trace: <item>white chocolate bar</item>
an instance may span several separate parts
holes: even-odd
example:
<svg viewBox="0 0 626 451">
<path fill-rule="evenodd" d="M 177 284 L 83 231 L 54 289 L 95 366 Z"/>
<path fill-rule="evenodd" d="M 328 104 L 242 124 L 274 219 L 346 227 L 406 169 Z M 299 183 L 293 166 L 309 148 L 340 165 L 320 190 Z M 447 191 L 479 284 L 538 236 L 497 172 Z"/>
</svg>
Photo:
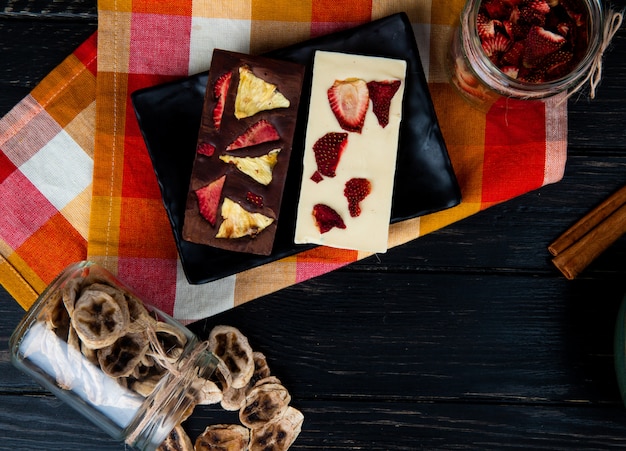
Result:
<svg viewBox="0 0 626 451">
<path fill-rule="evenodd" d="M 339 248 L 382 253 L 387 251 L 388 236 L 403 98 L 405 86 L 406 62 L 401 60 L 322 51 L 317 51 L 314 60 L 311 98 L 306 133 L 302 181 L 298 207 L 294 243 L 299 244 L 317 244 Z M 334 178 L 325 177 L 319 184 L 310 179 L 317 168 L 313 148 L 314 143 L 327 132 L 343 132 L 332 111 L 327 96 L 327 91 L 335 81 L 354 77 L 361 78 L 367 82 L 397 79 L 402 83 L 391 101 L 388 125 L 384 128 L 380 126 L 370 103 L 362 133 L 348 132 L 348 146 L 342 155 Z M 357 217 L 350 217 L 347 201 L 343 193 L 346 182 L 353 177 L 368 178 L 372 185 L 372 192 L 361 202 L 362 214 Z M 323 234 L 318 230 L 312 212 L 316 203 L 326 204 L 339 213 L 346 225 L 345 229 L 334 228 Z"/>
</svg>

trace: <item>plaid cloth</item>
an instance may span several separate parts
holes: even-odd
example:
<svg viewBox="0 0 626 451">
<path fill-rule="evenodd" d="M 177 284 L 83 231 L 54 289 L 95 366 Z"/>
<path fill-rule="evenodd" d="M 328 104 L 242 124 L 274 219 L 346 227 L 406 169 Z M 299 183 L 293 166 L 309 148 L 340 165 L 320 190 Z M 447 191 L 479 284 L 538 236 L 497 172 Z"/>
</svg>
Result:
<svg viewBox="0 0 626 451">
<path fill-rule="evenodd" d="M 438 117 L 464 199 L 458 207 L 395 224 L 390 228 L 389 247 L 397 246 L 492 206 L 562 178 L 566 159 L 567 135 L 567 107 L 555 99 L 544 102 L 501 101 L 485 113 L 471 108 L 449 85 L 444 64 L 452 30 L 456 25 L 465 0 L 442 2 L 430 0 L 323 0 L 296 2 L 284 0 L 182 0 L 158 2 L 146 0 L 99 0 L 99 30 L 41 82 L 39 86 L 0 121 L 0 196 L 3 200 L 0 218 L 0 283 L 27 309 L 57 273 L 74 261 L 89 259 L 102 264 L 135 289 L 140 297 L 185 322 L 203 318 L 362 259 L 370 254 L 321 247 L 203 285 L 189 285 L 185 279 L 155 176 L 129 98 L 134 90 L 208 70 L 213 48 L 257 54 L 404 11 L 412 23 Z"/>
</svg>

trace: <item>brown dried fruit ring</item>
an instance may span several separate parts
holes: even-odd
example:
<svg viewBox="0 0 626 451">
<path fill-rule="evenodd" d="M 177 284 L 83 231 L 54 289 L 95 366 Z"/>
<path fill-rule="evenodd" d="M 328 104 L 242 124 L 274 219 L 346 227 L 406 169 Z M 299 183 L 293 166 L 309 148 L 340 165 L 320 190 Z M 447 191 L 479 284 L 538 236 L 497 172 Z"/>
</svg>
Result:
<svg viewBox="0 0 626 451">
<path fill-rule="evenodd" d="M 230 425 L 222 424 L 208 426 L 205 430 L 197 439 L 195 443 L 195 451 L 216 451 L 220 450 L 235 451 L 242 451 L 247 450 L 250 436 L 250 432 L 243 426 L 234 424 Z"/>
<path fill-rule="evenodd" d="M 282 417 L 288 408 L 291 397 L 286 388 L 280 384 L 276 383 L 263 383 L 263 379 L 252 389 L 246 398 L 245 403 L 239 413 L 239 417 L 242 424 L 252 429 L 259 428 L 270 422 L 274 421 Z"/>
<path fill-rule="evenodd" d="M 181 425 L 177 425 L 170 433 L 164 442 L 158 447 L 156 451 L 194 451 L 193 445 L 190 438 L 184 430 Z"/>
<path fill-rule="evenodd" d="M 253 352 L 246 337 L 237 329 L 231 326 L 215 326 L 211 332 L 209 338 L 209 350 L 223 361 L 227 368 L 230 374 L 229 385 L 235 388 L 241 388 L 247 385 L 254 371 L 254 363 Z M 224 375 L 228 379 L 228 375 Z"/>
<path fill-rule="evenodd" d="M 149 350 L 148 355 L 157 361 L 165 360 L 171 363 L 175 363 L 180 357 L 182 355 L 187 338 L 181 330 L 165 322 L 157 321 L 154 327 L 154 330 L 160 350 Z"/>
<path fill-rule="evenodd" d="M 254 370 L 252 377 L 246 386 L 238 389 L 229 386 L 224 390 L 222 399 L 221 400 L 221 406 L 226 410 L 232 411 L 239 410 L 242 406 L 246 397 L 253 387 L 261 380 L 269 377 L 271 373 L 267 363 L 265 355 L 260 352 L 253 352 Z M 274 378 L 277 383 L 281 383 L 278 379 Z"/>
<path fill-rule="evenodd" d="M 107 374 L 113 377 L 126 377 L 131 374 L 143 358 L 148 348 L 148 341 L 146 335 L 140 332 L 133 332 L 122 336 L 111 345 L 107 347 L 100 349 L 98 353 L 98 359 L 101 369 Z"/>
<path fill-rule="evenodd" d="M 304 418 L 303 414 L 298 410 L 289 406 L 284 415 L 276 421 L 267 424 L 261 428 L 252 430 L 249 448 L 249 451 L 285 451 L 291 446 L 301 431 Z"/>
<path fill-rule="evenodd" d="M 129 312 L 127 304 L 118 302 L 110 295 L 102 291 L 87 289 L 81 295 L 75 303 L 71 318 L 72 324 L 83 343 L 93 349 L 99 349 L 111 345 L 126 332 L 129 322 Z"/>
</svg>

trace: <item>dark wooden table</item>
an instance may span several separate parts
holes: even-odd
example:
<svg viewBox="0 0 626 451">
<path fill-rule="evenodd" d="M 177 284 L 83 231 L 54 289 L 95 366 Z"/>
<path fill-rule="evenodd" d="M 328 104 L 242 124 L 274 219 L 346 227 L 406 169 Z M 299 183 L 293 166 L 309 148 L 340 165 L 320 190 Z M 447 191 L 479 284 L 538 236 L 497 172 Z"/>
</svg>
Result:
<svg viewBox="0 0 626 451">
<path fill-rule="evenodd" d="M 626 288 L 626 238 L 619 239 L 576 280 L 568 281 L 552 266 L 546 247 L 556 237 L 626 181 L 626 29 L 621 28 L 605 61 L 603 81 L 595 101 L 582 98 L 570 102 L 568 163 L 564 180 L 500 205 L 386 253 L 257 300 L 193 326 L 199 333 L 220 322 L 241 327 L 255 348 L 266 353 L 273 371 L 291 391 L 294 405 L 305 413 L 304 429 L 293 449 L 363 449 L 386 450 L 413 449 L 606 449 L 626 446 L 626 409 L 621 402 L 614 373 L 612 341 L 616 314 Z M 2 2 L 0 9 L 0 116 L 4 114 L 97 27 L 96 1 L 21 1 Z M 126 449 L 11 366 L 7 341 L 24 312 L 3 289 L 0 293 L 0 450 L 119 450 Z M 234 420 L 216 409 L 202 408 L 186 424 L 193 438 L 210 422 Z"/>
</svg>

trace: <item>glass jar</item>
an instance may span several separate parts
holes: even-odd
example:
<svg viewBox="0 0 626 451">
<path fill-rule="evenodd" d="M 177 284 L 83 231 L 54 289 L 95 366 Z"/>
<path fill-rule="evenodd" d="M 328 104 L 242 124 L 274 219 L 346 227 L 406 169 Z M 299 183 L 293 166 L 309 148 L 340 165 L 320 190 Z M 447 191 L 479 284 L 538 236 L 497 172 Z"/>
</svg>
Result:
<svg viewBox="0 0 626 451">
<path fill-rule="evenodd" d="M 211 378 L 218 360 L 197 337 L 181 324 L 162 312 L 145 304 L 128 288 L 102 267 L 89 262 L 80 262 L 66 268 L 45 290 L 17 327 L 9 340 L 14 365 L 32 377 L 47 389 L 99 426 L 113 437 L 141 450 L 154 450 L 165 440 L 174 427 L 182 422 L 193 411 L 202 382 Z"/>
<path fill-rule="evenodd" d="M 482 0 L 468 0 L 461 14 L 459 27 L 453 34 L 447 65 L 451 81 L 461 95 L 479 109 L 487 109 L 501 97 L 505 97 L 525 100 L 544 99 L 563 92 L 577 85 L 588 74 L 601 47 L 604 27 L 604 16 L 601 0 L 579 0 L 588 12 L 586 26 L 588 47 L 570 72 L 553 80 L 540 82 L 522 81 L 504 73 L 488 56 L 483 48 L 477 25 L 477 21 Z"/>
</svg>

